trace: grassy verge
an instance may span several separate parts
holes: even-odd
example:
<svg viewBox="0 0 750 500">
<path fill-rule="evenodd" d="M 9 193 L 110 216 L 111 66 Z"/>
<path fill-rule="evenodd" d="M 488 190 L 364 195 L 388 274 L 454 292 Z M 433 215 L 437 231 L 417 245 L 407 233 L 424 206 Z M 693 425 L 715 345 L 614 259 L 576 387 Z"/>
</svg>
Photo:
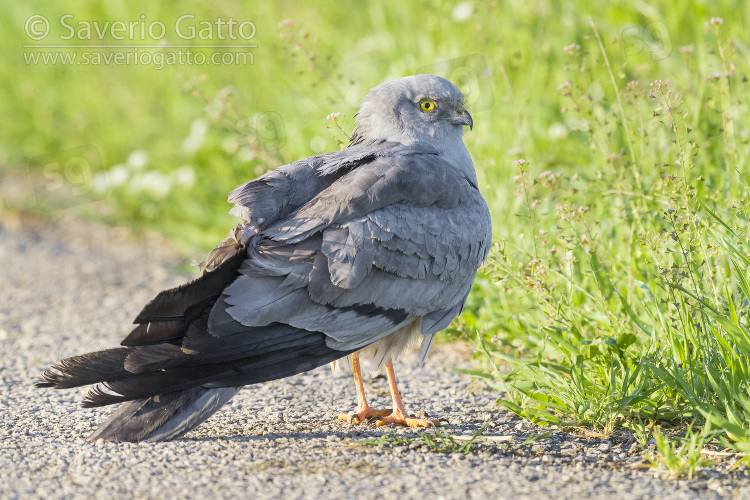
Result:
<svg viewBox="0 0 750 500">
<path fill-rule="evenodd" d="M 750 303 L 747 171 L 749 131 L 741 119 L 749 93 L 747 82 L 748 60 L 745 46 L 727 35 L 728 20 L 706 19 L 706 47 L 683 47 L 684 58 L 702 60 L 692 71 L 665 71 L 662 79 L 644 81 L 636 68 L 627 69 L 609 54 L 593 21 L 587 41 L 569 46 L 569 79 L 559 87 L 561 108 L 591 151 L 592 168 L 572 173 L 561 168 L 540 172 L 531 161 L 516 159 L 517 235 L 499 241 L 487 272 L 501 303 L 513 306 L 496 308 L 464 329 L 473 332 L 487 368 L 473 373 L 509 395 L 497 402 L 541 425 L 587 425 L 605 431 L 640 420 L 698 422 L 708 426 L 693 433 L 690 426 L 679 453 L 658 433 L 659 464 L 672 468 L 685 467 L 689 476 L 700 463 L 700 444 L 712 438 L 739 452 L 750 452 L 750 434 L 748 378 L 750 367 Z"/>
</svg>

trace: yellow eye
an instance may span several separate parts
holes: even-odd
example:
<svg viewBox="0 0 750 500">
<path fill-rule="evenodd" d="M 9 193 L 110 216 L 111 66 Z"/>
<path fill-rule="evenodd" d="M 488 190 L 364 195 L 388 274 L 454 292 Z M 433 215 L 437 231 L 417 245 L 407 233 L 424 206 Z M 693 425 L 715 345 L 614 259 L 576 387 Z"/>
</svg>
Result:
<svg viewBox="0 0 750 500">
<path fill-rule="evenodd" d="M 435 110 L 436 109 L 436 105 L 433 100 L 425 99 L 421 101 L 420 101 L 419 105 L 420 109 L 424 112 L 431 112 Z"/>
</svg>

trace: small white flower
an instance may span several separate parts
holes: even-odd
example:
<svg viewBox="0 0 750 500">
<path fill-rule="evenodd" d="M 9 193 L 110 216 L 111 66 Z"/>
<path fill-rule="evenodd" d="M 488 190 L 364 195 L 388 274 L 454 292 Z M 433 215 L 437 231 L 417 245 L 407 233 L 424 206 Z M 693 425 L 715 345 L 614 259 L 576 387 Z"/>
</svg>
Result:
<svg viewBox="0 0 750 500">
<path fill-rule="evenodd" d="M 182 146 L 187 152 L 195 152 L 202 146 L 209 128 L 208 123 L 202 119 L 196 119 L 191 123 L 189 136 L 184 139 Z"/>
<path fill-rule="evenodd" d="M 186 187 L 192 187 L 195 182 L 195 172 L 192 166 L 187 165 L 179 168 L 172 173 L 172 176 L 176 184 Z"/>
<path fill-rule="evenodd" d="M 107 183 L 111 186 L 118 186 L 124 184 L 127 180 L 129 176 L 128 169 L 124 165 L 118 164 L 111 168 L 107 173 L 106 177 Z"/>
<path fill-rule="evenodd" d="M 453 21 L 458 22 L 462 22 L 468 20 L 473 15 L 474 11 L 474 3 L 470 1 L 466 1 L 456 4 L 451 13 L 451 17 Z"/>
<path fill-rule="evenodd" d="M 149 160 L 148 155 L 145 151 L 141 150 L 136 150 L 131 153 L 126 161 L 126 165 L 130 168 L 134 170 L 140 170 L 147 165 Z"/>
<path fill-rule="evenodd" d="M 316 153 L 320 153 L 324 151 L 326 146 L 326 142 L 324 138 L 319 136 L 315 136 L 310 143 L 310 148 Z"/>
<path fill-rule="evenodd" d="M 160 172 L 156 171 L 149 171 L 144 174 L 140 180 L 140 189 L 156 198 L 163 198 L 170 192 L 172 185 L 171 180 L 166 176 Z"/>
</svg>

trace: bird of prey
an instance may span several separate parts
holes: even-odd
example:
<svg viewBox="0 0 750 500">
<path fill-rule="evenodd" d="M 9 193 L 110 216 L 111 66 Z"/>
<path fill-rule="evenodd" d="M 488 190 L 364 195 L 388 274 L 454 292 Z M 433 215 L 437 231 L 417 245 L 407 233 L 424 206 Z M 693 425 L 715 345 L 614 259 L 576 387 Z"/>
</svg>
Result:
<svg viewBox="0 0 750 500">
<path fill-rule="evenodd" d="M 134 329 L 118 347 L 64 359 L 44 372 L 38 387 L 68 388 L 94 384 L 83 402 L 84 408 L 123 403 L 89 438 L 93 441 L 162 441 L 176 438 L 199 425 L 246 385 L 283 378 L 347 357 L 351 361 L 358 395 L 357 411 L 341 417 L 355 423 L 380 415 L 379 425 L 393 423 L 417 427 L 437 422 L 407 416 L 399 395 L 391 360 L 412 340 L 422 338 L 420 361 L 427 355 L 436 333 L 444 329 L 460 313 L 481 263 L 486 259 L 491 243 L 490 212 L 478 188 L 474 166 L 462 139 L 465 126 L 473 127 L 473 120 L 465 108 L 461 91 L 448 80 L 432 75 L 416 75 L 390 81 L 373 88 L 363 99 L 348 148 L 304 159 L 280 167 L 234 189 L 228 197 L 240 222 L 201 264 L 202 275 L 194 281 L 158 294 L 137 316 Z M 391 410 L 374 410 L 368 405 L 361 382 L 360 360 L 376 369 L 385 367 L 394 403 Z"/>
</svg>

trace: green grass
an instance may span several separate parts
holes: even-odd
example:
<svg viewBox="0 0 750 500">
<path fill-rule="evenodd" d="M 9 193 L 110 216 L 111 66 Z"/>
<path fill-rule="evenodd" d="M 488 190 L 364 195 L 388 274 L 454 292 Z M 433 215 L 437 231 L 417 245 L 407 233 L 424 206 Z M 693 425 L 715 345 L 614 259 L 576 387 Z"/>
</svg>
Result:
<svg viewBox="0 0 750 500">
<path fill-rule="evenodd" d="M 372 446 L 380 448 L 392 448 L 400 446 L 410 446 L 417 445 L 425 447 L 431 452 L 451 454 L 452 453 L 458 453 L 466 455 L 475 452 L 475 442 L 482 440 L 481 435 L 487 428 L 488 422 L 480 427 L 468 438 L 464 437 L 455 436 L 446 431 L 436 427 L 426 431 L 418 431 L 416 436 L 407 436 L 399 435 L 389 430 L 381 436 L 360 441 L 359 443 L 368 446 Z"/>
<path fill-rule="evenodd" d="M 748 116 L 750 62 L 750 4 L 739 0 L 715 2 L 575 2 L 472 2 L 459 7 L 448 2 L 317 3 L 317 10 L 294 2 L 157 4 L 139 3 L 7 4 L 0 8 L 0 39 L 6 49 L 0 91 L 0 174 L 38 180 L 21 201 L 1 200 L 0 209 L 33 210 L 53 220 L 66 209 L 94 219 L 162 232 L 192 257 L 201 257 L 234 224 L 225 195 L 236 185 L 283 163 L 340 147 L 353 127 L 358 100 L 375 84 L 419 71 L 442 72 L 440 61 L 452 61 L 443 74 L 465 88 L 476 127 L 465 136 L 493 217 L 495 247 L 451 333 L 475 341 L 482 367 L 471 372 L 505 394 L 499 403 L 541 425 L 588 425 L 603 431 L 641 421 L 710 422 L 713 438 L 743 453 L 749 451 L 750 299 L 747 174 L 750 140 Z M 257 28 L 253 65 L 98 66 L 28 65 L 24 62 L 24 23 L 34 13 L 55 20 L 69 12 L 75 21 L 158 20 L 169 25 L 186 12 L 201 20 L 232 17 L 254 21 Z M 82 148 L 96 152 L 87 164 L 49 171 L 50 158 L 62 162 Z"/>
<path fill-rule="evenodd" d="M 487 273 L 500 297 L 493 307 L 477 307 L 478 316 L 467 321 L 465 331 L 472 330 L 490 369 L 477 374 L 509 395 L 497 402 L 541 425 L 588 425 L 608 432 L 615 426 L 642 419 L 674 421 L 700 419 L 720 429 L 717 435 L 724 445 L 746 453 L 750 448 L 748 381 L 750 365 L 750 332 L 747 321 L 750 301 L 746 171 L 750 136 L 741 119 L 747 94 L 747 46 L 730 36 L 731 20 L 706 20 L 703 45 L 695 44 L 677 51 L 683 65 L 664 65 L 659 79 L 644 79 L 637 67 L 630 71 L 592 22 L 587 42 L 570 47 L 569 79 L 559 87 L 561 107 L 589 150 L 590 168 L 555 168 L 540 173 L 533 152 L 515 161 L 516 236 L 500 239 Z M 683 461 L 661 436 L 664 462 L 670 470 Z M 691 476 L 700 454 L 691 453 L 686 468 Z"/>
<path fill-rule="evenodd" d="M 652 455 L 645 454 L 646 458 L 654 469 L 666 471 L 668 476 L 674 479 L 686 478 L 691 480 L 699 469 L 713 466 L 714 462 L 701 456 L 705 443 L 710 440 L 712 436 L 708 422 L 700 432 L 694 432 L 691 426 L 688 426 L 684 437 L 670 440 L 664 435 L 658 427 L 653 432 L 656 452 Z M 681 441 L 681 445 L 677 445 L 677 441 Z"/>
</svg>

